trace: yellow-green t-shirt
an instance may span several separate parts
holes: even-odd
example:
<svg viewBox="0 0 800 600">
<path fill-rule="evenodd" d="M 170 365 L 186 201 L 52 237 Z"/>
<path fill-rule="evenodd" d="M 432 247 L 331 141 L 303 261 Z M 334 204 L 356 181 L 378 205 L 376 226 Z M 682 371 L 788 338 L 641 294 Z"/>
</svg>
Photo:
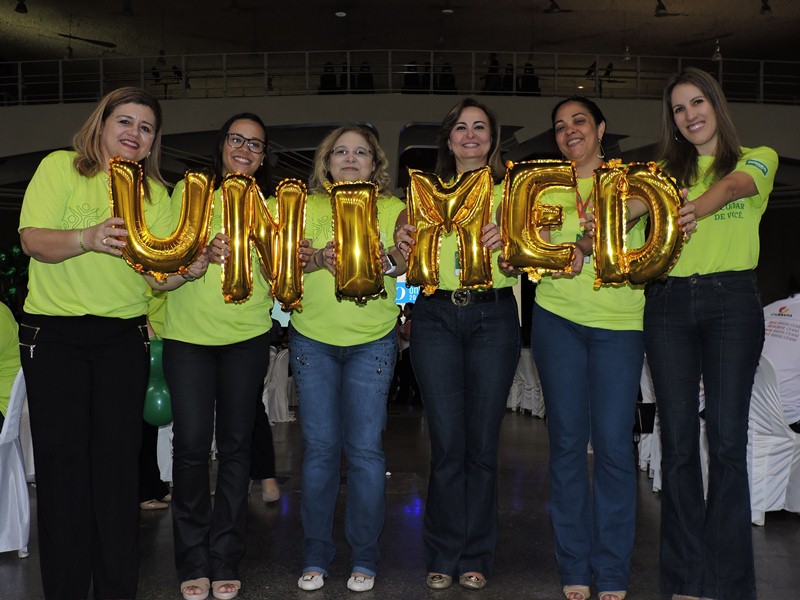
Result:
<svg viewBox="0 0 800 600">
<path fill-rule="evenodd" d="M 398 314 L 396 302 L 396 280 L 388 275 L 384 278 L 387 297 L 368 300 L 364 306 L 347 299 L 337 300 L 335 294 L 335 278 L 327 269 L 320 269 L 304 275 L 304 293 L 302 301 L 303 312 L 293 312 L 290 319 L 293 327 L 304 336 L 326 344 L 337 346 L 348 346 L 366 343 L 380 339 L 395 327 Z M 333 238 L 332 205 L 329 194 L 313 194 L 307 199 L 305 238 L 311 238 L 313 248 L 321 248 Z M 377 203 L 380 238 L 386 248 L 393 246 L 393 234 L 398 216 L 407 206 L 397 197 L 378 197 Z"/>
<path fill-rule="evenodd" d="M 458 235 L 454 229 L 452 232 L 443 234 L 441 239 L 439 261 L 439 289 L 446 290 L 455 290 L 461 288 L 458 271 L 460 264 L 458 249 Z M 498 267 L 497 259 L 503 248 L 499 248 L 492 252 L 491 263 L 493 284 L 494 288 L 510 287 L 517 284 L 518 278 L 506 276 Z M 503 184 L 495 184 L 493 191 L 491 214 L 492 223 L 495 220 L 498 208 L 502 202 L 503 194 Z"/>
<path fill-rule="evenodd" d="M 0 302 L 0 413 L 6 414 L 10 398 L 11 389 L 20 367 L 20 360 L 18 330 L 18 325 L 11 310 L 4 304 Z"/>
<path fill-rule="evenodd" d="M 613 330 L 642 330 L 644 305 L 643 286 L 632 286 L 628 284 L 620 286 L 604 285 L 594 290 L 595 270 L 591 260 L 585 263 L 580 273 L 576 276 L 554 278 L 548 275 L 542 278 L 536 289 L 535 302 L 543 308 L 567 320 L 585 326 Z M 579 219 L 575 192 L 571 190 L 553 190 L 545 193 L 542 203 L 563 206 L 563 224 L 561 228 L 551 230 L 551 243 L 556 244 L 574 242 L 582 236 L 582 229 Z M 627 234 L 626 246 L 631 249 L 643 246 L 645 239 L 645 220 L 641 219 Z M 578 190 L 582 198 L 589 198 L 593 185 L 593 178 L 580 178 L 578 182 Z"/>
<path fill-rule="evenodd" d="M 769 147 L 748 148 L 742 147 L 742 154 L 733 171 L 746 173 L 752 177 L 757 189 L 755 195 L 730 202 L 719 210 L 698 220 L 698 227 L 684 247 L 676 264 L 670 272 L 671 276 L 685 277 L 693 275 L 732 271 L 752 270 L 757 266 L 760 248 L 759 225 L 773 187 L 778 161 L 777 153 Z M 688 200 L 694 200 L 704 193 L 715 181 L 713 174 L 708 171 L 714 157 L 701 156 L 698 160 L 699 180 L 689 188 Z"/>
<path fill-rule="evenodd" d="M 92 315 L 104 317 L 131 318 L 146 314 L 148 301 L 148 285 L 144 278 L 127 264 L 122 258 L 99 252 L 87 252 L 58 263 L 46 263 L 31 259 L 29 269 L 29 290 L 24 307 L 25 313 L 55 316 L 73 316 Z M 111 217 L 111 208 L 108 177 L 103 171 L 90 178 L 80 175 L 73 167 L 74 151 L 56 151 L 43 159 L 27 188 L 22 206 L 19 230 L 29 227 L 62 230 L 86 229 Z M 156 236 L 163 237 L 170 233 L 169 195 L 165 187 L 150 179 L 151 202 L 145 202 L 145 216 L 148 227 Z"/>
<path fill-rule="evenodd" d="M 178 288 L 167 293 L 166 310 L 162 334 L 164 338 L 201 345 L 225 345 L 244 341 L 266 333 L 272 326 L 271 311 L 273 303 L 268 282 L 264 279 L 256 251 L 251 247 L 253 290 L 251 297 L 247 301 L 237 304 L 225 302 L 222 291 L 222 265 L 210 261 L 206 275 L 196 280 L 187 282 Z M 209 243 L 222 228 L 222 193 L 220 188 L 214 192 L 214 204 L 209 239 Z M 185 183 L 180 181 L 173 192 L 173 222 L 177 224 Z M 269 209 L 274 212 L 274 202 Z"/>
</svg>

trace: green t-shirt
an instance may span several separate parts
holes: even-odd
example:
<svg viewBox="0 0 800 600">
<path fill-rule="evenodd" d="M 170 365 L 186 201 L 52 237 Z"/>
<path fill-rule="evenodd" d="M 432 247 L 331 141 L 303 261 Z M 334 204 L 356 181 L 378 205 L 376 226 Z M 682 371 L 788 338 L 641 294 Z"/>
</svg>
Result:
<svg viewBox="0 0 800 600">
<path fill-rule="evenodd" d="M 98 252 L 87 252 L 58 263 L 46 263 L 31 259 L 29 269 L 29 289 L 24 308 L 26 313 L 56 316 L 73 316 L 92 315 L 104 317 L 131 318 L 147 314 L 148 282 L 121 258 Z M 112 216 L 108 177 L 103 171 L 89 178 L 80 175 L 73 167 L 74 151 L 56 151 L 43 159 L 27 188 L 22 206 L 19 230 L 29 227 L 62 230 L 74 230 L 93 226 Z M 145 216 L 148 227 L 156 236 L 163 237 L 170 233 L 169 195 L 166 189 L 155 181 L 149 180 L 152 202 L 145 202 Z"/>
<path fill-rule="evenodd" d="M 642 286 L 632 286 L 628 284 L 620 286 L 605 285 L 594 289 L 595 270 L 591 260 L 586 262 L 579 275 L 554 278 L 548 275 L 542 278 L 536 289 L 535 300 L 541 307 L 565 319 L 584 326 L 613 330 L 643 330 L 644 295 Z M 563 224 L 561 228 L 551 230 L 551 243 L 556 244 L 574 242 L 582 236 L 582 228 L 579 219 L 575 193 L 570 190 L 553 190 L 545 193 L 542 203 L 563 206 Z M 641 219 L 628 233 L 626 244 L 629 250 L 643 246 L 645 239 L 645 219 Z M 578 178 L 578 190 L 582 198 L 589 198 L 593 185 L 593 178 Z"/>
<path fill-rule="evenodd" d="M 320 269 L 304 275 L 304 293 L 302 301 L 303 312 L 292 312 L 291 319 L 292 326 L 304 336 L 323 343 L 336 346 L 349 346 L 371 342 L 381 338 L 395 327 L 398 314 L 396 302 L 396 280 L 389 275 L 384 278 L 387 297 L 368 300 L 364 306 L 347 299 L 337 300 L 335 294 L 335 278 L 327 269 Z M 313 194 L 307 200 L 305 238 L 311 238 L 313 248 L 321 248 L 333 238 L 332 204 L 329 194 Z M 387 250 L 393 243 L 393 234 L 398 216 L 407 206 L 397 197 L 379 197 L 377 203 L 380 238 Z"/>
<path fill-rule="evenodd" d="M 5 304 L 0 303 L 0 413 L 6 414 L 10 398 L 11 389 L 20 367 L 20 358 L 18 332 L 18 324 L 11 311 Z"/>
<path fill-rule="evenodd" d="M 455 290 L 460 288 L 459 270 L 458 236 L 455 230 L 449 233 L 442 233 L 439 258 L 439 282 L 438 289 L 447 290 Z M 491 263 L 493 284 L 493 288 L 511 287 L 518 282 L 518 277 L 508 277 L 499 269 L 497 260 L 503 248 L 500 248 L 492 252 Z M 498 208 L 502 202 L 503 194 L 503 184 L 498 184 L 494 186 L 491 211 L 491 220 L 495 222 Z"/>
<path fill-rule="evenodd" d="M 733 171 L 746 173 L 752 177 L 758 191 L 754 196 L 732 201 L 716 212 L 699 219 L 697 230 L 683 247 L 680 257 L 669 275 L 683 277 L 728 271 L 752 270 L 757 266 L 759 254 L 759 225 L 771 193 L 778 164 L 778 157 L 775 151 L 767 147 L 749 148 L 741 147 L 742 154 Z M 698 160 L 700 177 L 696 183 L 689 188 L 688 200 L 695 200 L 716 182 L 712 174 L 707 172 L 714 158 L 702 156 Z"/>
<path fill-rule="evenodd" d="M 222 265 L 210 261 L 206 275 L 194 281 L 187 282 L 178 288 L 167 293 L 166 310 L 162 334 L 164 338 L 201 345 L 225 345 L 244 341 L 266 333 L 272 327 L 271 312 L 273 301 L 268 284 L 261 272 L 261 267 L 255 249 L 251 247 L 253 293 L 247 301 L 237 304 L 225 302 L 222 291 Z M 214 204 L 209 241 L 222 229 L 222 193 L 220 188 L 214 192 Z M 177 224 L 181 205 L 184 182 L 180 181 L 173 192 L 173 223 Z M 274 212 L 274 202 L 269 209 Z"/>
</svg>

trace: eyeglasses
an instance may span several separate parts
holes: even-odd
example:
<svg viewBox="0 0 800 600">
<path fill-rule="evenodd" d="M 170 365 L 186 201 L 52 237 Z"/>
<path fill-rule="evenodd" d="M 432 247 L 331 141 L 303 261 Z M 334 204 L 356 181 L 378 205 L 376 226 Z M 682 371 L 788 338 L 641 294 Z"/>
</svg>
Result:
<svg viewBox="0 0 800 600">
<path fill-rule="evenodd" d="M 353 150 L 343 147 L 337 147 L 332 150 L 330 154 L 335 157 L 340 158 L 344 158 L 351 154 L 358 159 L 366 159 L 370 157 L 372 153 L 371 151 L 361 147 L 356 148 Z"/>
<path fill-rule="evenodd" d="M 246 144 L 247 148 L 254 153 L 259 154 L 264 154 L 266 147 L 265 142 L 262 141 L 256 138 L 248 138 L 236 133 L 228 133 L 226 136 L 226 140 L 228 145 L 233 148 L 240 148 Z"/>
</svg>

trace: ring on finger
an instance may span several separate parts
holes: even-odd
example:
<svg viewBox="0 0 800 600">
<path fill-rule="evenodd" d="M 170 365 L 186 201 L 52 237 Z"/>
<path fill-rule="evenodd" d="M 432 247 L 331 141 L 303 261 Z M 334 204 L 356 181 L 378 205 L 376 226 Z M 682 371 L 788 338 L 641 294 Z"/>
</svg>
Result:
<svg viewBox="0 0 800 600">
<path fill-rule="evenodd" d="M 108 237 L 108 235 L 101 240 L 102 245 L 107 245 Z"/>
</svg>

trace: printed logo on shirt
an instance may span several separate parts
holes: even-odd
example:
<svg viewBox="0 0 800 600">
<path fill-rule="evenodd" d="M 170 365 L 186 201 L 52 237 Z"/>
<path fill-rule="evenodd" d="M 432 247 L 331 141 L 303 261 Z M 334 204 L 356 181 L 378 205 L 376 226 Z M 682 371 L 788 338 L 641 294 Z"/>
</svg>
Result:
<svg viewBox="0 0 800 600">
<path fill-rule="evenodd" d="M 763 162 L 753 159 L 749 159 L 745 161 L 745 165 L 752 166 L 760 170 L 762 174 L 766 176 L 769 170 L 767 166 Z"/>
<path fill-rule="evenodd" d="M 790 312 L 788 311 L 790 310 L 788 306 L 781 306 L 778 310 L 778 314 L 782 316 L 787 316 L 791 317 L 792 316 Z"/>
</svg>

